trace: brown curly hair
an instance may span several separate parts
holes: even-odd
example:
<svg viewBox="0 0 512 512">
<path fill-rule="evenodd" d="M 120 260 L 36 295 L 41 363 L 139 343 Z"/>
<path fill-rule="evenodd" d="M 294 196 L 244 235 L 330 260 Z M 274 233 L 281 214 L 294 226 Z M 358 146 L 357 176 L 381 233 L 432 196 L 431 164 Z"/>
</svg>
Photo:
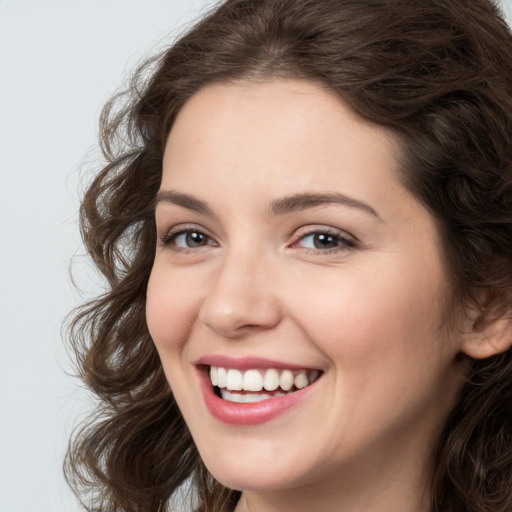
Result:
<svg viewBox="0 0 512 512">
<path fill-rule="evenodd" d="M 402 146 L 402 178 L 410 191 L 438 221 L 455 300 L 501 316 L 512 306 L 512 36 L 497 7 L 488 0 L 227 0 L 218 6 L 160 56 L 145 63 L 135 75 L 128 90 L 114 97 L 106 106 L 101 117 L 101 144 L 107 163 L 87 189 L 80 211 L 82 237 L 91 259 L 108 282 L 108 292 L 75 311 L 70 324 L 70 339 L 81 378 L 99 399 L 96 412 L 71 440 L 66 461 L 67 479 L 90 510 L 105 512 L 162 512 L 170 510 L 169 500 L 188 479 L 200 512 L 232 512 L 241 493 L 222 487 L 205 469 L 171 393 L 145 322 L 145 296 L 156 244 L 154 201 L 160 183 L 164 148 L 178 111 L 193 94 L 207 84 L 244 78 L 289 77 L 319 81 L 341 96 L 360 116 L 393 130 Z M 433 453 L 436 468 L 432 483 L 432 512 L 512 512 L 512 350 L 470 363 L 467 380 Z"/>
</svg>

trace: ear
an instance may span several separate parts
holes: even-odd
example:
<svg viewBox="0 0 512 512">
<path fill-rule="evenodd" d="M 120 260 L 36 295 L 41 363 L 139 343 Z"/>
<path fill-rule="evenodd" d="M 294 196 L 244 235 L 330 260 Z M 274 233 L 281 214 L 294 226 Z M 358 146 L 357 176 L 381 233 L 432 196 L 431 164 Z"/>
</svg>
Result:
<svg viewBox="0 0 512 512">
<path fill-rule="evenodd" d="M 483 312 L 472 309 L 467 315 L 468 325 L 469 329 L 465 330 L 461 349 L 463 353 L 475 359 L 484 359 L 506 351 L 512 346 L 512 308 L 509 308 L 505 311 L 501 310 L 500 313 L 492 312 Z"/>
</svg>

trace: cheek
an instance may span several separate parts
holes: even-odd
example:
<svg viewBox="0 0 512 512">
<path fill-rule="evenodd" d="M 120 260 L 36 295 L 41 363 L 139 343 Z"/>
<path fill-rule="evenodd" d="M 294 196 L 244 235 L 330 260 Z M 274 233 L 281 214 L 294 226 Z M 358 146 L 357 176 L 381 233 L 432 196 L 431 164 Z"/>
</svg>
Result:
<svg viewBox="0 0 512 512">
<path fill-rule="evenodd" d="M 383 362 L 407 362 L 408 367 L 414 360 L 428 356 L 437 357 L 439 353 L 438 338 L 441 318 L 440 283 L 435 274 L 428 280 L 421 276 L 405 276 L 403 270 L 394 272 L 388 268 L 386 272 L 347 273 L 339 283 L 331 281 L 328 286 L 318 286 L 318 280 L 308 286 L 308 293 L 303 294 L 304 299 L 297 303 L 296 317 L 315 344 L 330 358 L 345 369 L 358 368 L 362 374 L 390 371 Z"/>
<path fill-rule="evenodd" d="M 175 275 L 170 276 L 166 269 L 155 265 L 152 271 L 147 288 L 146 319 L 149 331 L 159 355 L 165 375 L 184 417 L 189 417 L 191 413 L 189 411 L 197 397 L 190 397 L 188 385 L 184 385 L 187 378 L 184 373 L 184 362 L 187 358 L 187 341 L 196 322 L 199 300 L 196 287 L 192 286 L 189 280 L 181 280 Z"/>
<path fill-rule="evenodd" d="M 148 284 L 146 308 L 146 318 L 149 331 L 162 358 L 164 353 L 179 350 L 188 337 L 197 316 L 199 301 L 195 287 L 185 281 L 178 279 L 172 279 L 156 265 L 152 271 Z"/>
<path fill-rule="evenodd" d="M 430 282 L 422 279 L 413 282 L 404 275 L 397 281 L 390 273 L 382 276 L 374 275 L 346 277 L 337 287 L 333 281 L 329 292 L 317 293 L 312 285 L 310 292 L 304 294 L 304 300 L 296 302 L 297 321 L 313 343 L 330 361 L 329 376 L 332 392 L 330 398 L 330 427 L 335 431 L 343 425 L 348 437 L 352 436 L 354 446 L 373 439 L 384 431 L 391 433 L 400 428 L 415 424 L 418 418 L 436 422 L 451 406 L 452 392 L 456 389 L 458 378 L 452 371 L 455 350 L 451 340 L 439 332 L 441 306 L 439 302 L 439 284 L 434 275 Z"/>
</svg>

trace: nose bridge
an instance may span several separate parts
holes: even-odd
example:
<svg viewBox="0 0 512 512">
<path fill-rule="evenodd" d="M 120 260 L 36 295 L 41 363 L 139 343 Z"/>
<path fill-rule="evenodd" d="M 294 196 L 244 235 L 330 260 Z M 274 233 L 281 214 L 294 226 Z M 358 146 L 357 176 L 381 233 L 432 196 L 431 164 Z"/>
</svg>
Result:
<svg viewBox="0 0 512 512">
<path fill-rule="evenodd" d="M 219 334 L 228 337 L 237 337 L 249 330 L 271 328 L 279 322 L 280 316 L 280 310 L 275 289 L 272 282 L 271 259 L 262 251 L 247 246 L 240 249 L 227 250 L 219 263 L 200 312 L 200 318 L 206 325 Z"/>
</svg>

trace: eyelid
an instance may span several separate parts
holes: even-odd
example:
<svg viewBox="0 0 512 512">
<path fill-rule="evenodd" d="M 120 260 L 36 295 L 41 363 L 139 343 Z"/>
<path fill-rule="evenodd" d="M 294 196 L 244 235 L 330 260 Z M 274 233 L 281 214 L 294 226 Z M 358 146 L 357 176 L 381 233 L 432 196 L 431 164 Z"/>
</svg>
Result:
<svg viewBox="0 0 512 512">
<path fill-rule="evenodd" d="M 309 224 L 298 228 L 295 232 L 298 238 L 299 238 L 308 234 L 317 233 L 329 233 L 334 235 L 338 235 L 344 238 L 350 239 L 356 241 L 358 241 L 357 237 L 353 235 L 349 232 L 343 229 L 334 227 L 329 225 L 319 224 Z"/>
<path fill-rule="evenodd" d="M 198 233 L 206 237 L 211 241 L 214 241 L 216 246 L 218 244 L 214 237 L 209 233 L 207 229 L 197 224 L 178 224 L 165 231 L 163 235 L 158 237 L 159 242 L 165 247 L 170 247 L 173 240 L 182 234 L 190 232 Z M 186 250 L 196 250 L 200 248 L 186 248 L 174 247 L 177 252 L 181 249 Z M 211 246 L 213 244 L 207 244 L 203 247 Z"/>
<path fill-rule="evenodd" d="M 308 225 L 300 228 L 293 234 L 293 240 L 287 247 L 294 249 L 303 249 L 311 253 L 322 255 L 344 252 L 351 249 L 355 249 L 359 247 L 359 240 L 354 236 L 344 230 L 330 226 L 320 225 Z M 219 246 L 218 241 L 202 226 L 198 224 L 178 224 L 165 231 L 165 233 L 157 238 L 163 247 L 168 248 L 177 253 L 182 252 L 196 252 L 214 246 Z M 322 248 L 300 247 L 301 241 L 310 236 L 318 235 L 319 234 L 326 234 L 340 241 L 338 246 Z M 207 238 L 208 243 L 195 247 L 183 247 L 172 244 L 179 236 L 191 232 L 199 233 Z"/>
<path fill-rule="evenodd" d="M 329 226 L 313 225 L 305 226 L 299 229 L 294 236 L 294 240 L 289 247 L 296 248 L 300 242 L 309 236 L 312 236 L 316 234 L 326 234 L 334 237 L 343 242 L 341 245 L 331 248 L 320 249 L 304 248 L 305 249 L 320 254 L 330 254 L 334 252 L 340 252 L 352 249 L 358 248 L 359 244 L 359 240 L 357 238 L 346 231 Z"/>
</svg>

